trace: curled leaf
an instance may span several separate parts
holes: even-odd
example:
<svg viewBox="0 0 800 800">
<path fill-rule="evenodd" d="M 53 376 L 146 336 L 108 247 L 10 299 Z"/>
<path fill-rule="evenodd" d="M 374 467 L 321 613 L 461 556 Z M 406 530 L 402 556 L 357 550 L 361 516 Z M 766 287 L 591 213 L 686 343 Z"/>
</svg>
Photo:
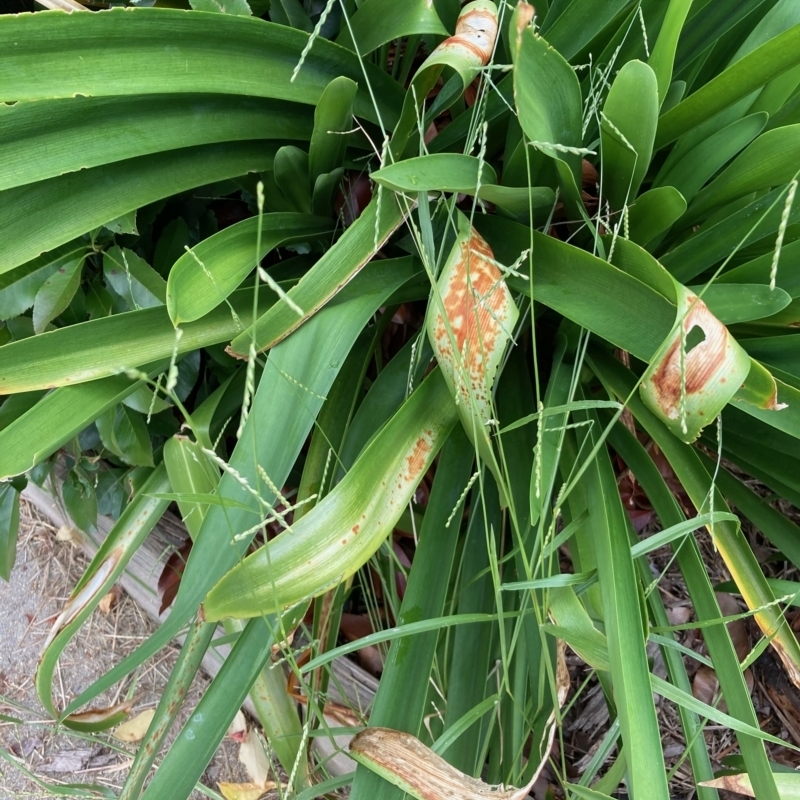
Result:
<svg viewBox="0 0 800 800">
<path fill-rule="evenodd" d="M 703 428 L 715 419 L 743 384 L 750 370 L 750 358 L 725 327 L 709 310 L 705 303 L 685 287 L 678 285 L 678 329 L 671 338 L 667 339 L 655 357 L 641 386 L 641 396 L 647 407 L 661 419 L 673 433 L 685 442 L 695 441 Z"/>
<path fill-rule="evenodd" d="M 463 215 L 459 214 L 459 234 L 439 279 L 438 286 L 441 302 L 434 297 L 430 304 L 426 327 L 438 363 L 458 406 L 461 419 L 468 435 L 479 448 L 484 459 L 492 463 L 489 427 L 492 416 L 491 394 L 495 376 L 509 341 L 519 313 L 490 247 Z"/>
<path fill-rule="evenodd" d="M 90 732 L 103 730 L 117 725 L 126 719 L 135 702 L 135 698 L 128 700 L 109 707 L 89 710 L 72 714 L 63 719 L 64 725 L 70 729 Z"/>
<path fill-rule="evenodd" d="M 308 513 L 259 550 L 250 555 L 228 572 L 209 593 L 202 606 L 203 618 L 209 622 L 228 617 L 246 618 L 282 610 L 325 592 L 355 573 L 376 551 L 394 527 L 457 419 L 456 411 L 441 373 L 437 370 L 423 382 L 373 440 L 337 487 Z"/>
<path fill-rule="evenodd" d="M 489 785 L 456 769 L 426 746 L 417 738 L 407 733 L 378 727 L 365 729 L 353 739 L 349 748 L 351 757 L 418 800 L 450 800 L 455 797 L 461 800 L 485 800 L 488 796 L 495 800 L 522 800 L 527 797 L 547 759 L 542 761 L 528 785 L 522 788 Z"/>
<path fill-rule="evenodd" d="M 464 6 L 457 21 L 455 34 L 439 44 L 432 54 L 433 57 L 445 53 L 467 63 L 477 63 L 484 67 L 491 59 L 498 28 L 497 8 L 491 0 L 476 0 Z"/>
</svg>

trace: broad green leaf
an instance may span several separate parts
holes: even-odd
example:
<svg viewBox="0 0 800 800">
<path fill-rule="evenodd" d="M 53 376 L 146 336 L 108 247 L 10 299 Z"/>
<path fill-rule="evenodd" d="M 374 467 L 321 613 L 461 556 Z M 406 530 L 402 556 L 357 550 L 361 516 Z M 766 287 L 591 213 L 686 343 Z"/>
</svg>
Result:
<svg viewBox="0 0 800 800">
<path fill-rule="evenodd" d="M 39 700 L 50 715 L 57 719 L 61 718 L 61 711 L 55 707 L 52 689 L 53 678 L 61 654 L 106 593 L 110 590 L 139 546 L 158 521 L 168 506 L 170 501 L 154 499 L 151 495 L 169 487 L 163 464 L 151 473 L 143 487 L 143 491 L 136 495 L 104 541 L 55 622 L 43 647 L 35 680 Z M 72 728 L 72 722 L 67 718 L 64 722 Z M 69 481 L 64 484 L 65 498 Z M 106 727 L 117 724 L 113 720 Z"/>
<path fill-rule="evenodd" d="M 190 4 L 193 9 L 198 11 L 215 12 L 236 15 L 251 16 L 252 12 L 246 0 L 190 0 Z"/>
<path fill-rule="evenodd" d="M 162 398 L 146 385 L 142 386 L 122 401 L 125 405 L 134 410 L 146 415 L 156 414 L 172 406 L 171 404 Z"/>
<path fill-rule="evenodd" d="M 782 188 L 778 188 L 754 200 L 741 209 L 718 221 L 710 219 L 688 238 L 665 255 L 660 257 L 661 262 L 678 281 L 687 282 L 709 268 L 729 257 L 734 247 L 741 247 L 768 239 L 765 249 L 769 250 L 774 242 L 784 212 L 786 191 Z M 800 203 L 794 203 L 787 217 L 787 222 L 791 224 L 800 221 Z"/>
<path fill-rule="evenodd" d="M 676 71 L 681 72 L 693 61 L 706 51 L 747 16 L 761 6 L 764 0 L 744 0 L 733 7 L 723 2 L 712 2 L 697 6 L 681 38 L 676 59 Z"/>
<path fill-rule="evenodd" d="M 344 174 L 344 168 L 340 167 L 328 173 L 324 173 L 317 178 L 314 184 L 312 192 L 312 213 L 317 216 L 330 217 L 334 209 L 334 205 L 337 191 L 342 183 L 342 178 Z"/>
<path fill-rule="evenodd" d="M 115 405 L 142 385 L 141 381 L 130 379 L 122 375 L 117 375 L 79 386 L 64 386 L 48 394 L 29 410 L 0 432 L 0 479 L 22 474 L 42 461 L 75 436 L 107 409 Z M 168 363 L 164 362 L 153 368 L 156 373 L 166 367 Z"/>
<path fill-rule="evenodd" d="M 438 36 L 447 36 L 448 32 L 441 22 L 434 6 L 427 0 L 405 0 L 401 3 L 391 0 L 365 0 L 349 20 L 349 24 L 343 21 L 337 43 L 356 51 L 364 57 L 382 45 L 395 39 L 420 34 L 432 34 Z"/>
<path fill-rule="evenodd" d="M 751 114 L 738 120 L 706 137 L 692 149 L 675 162 L 663 176 L 659 175 L 656 181 L 657 186 L 672 186 L 690 201 L 708 180 L 723 166 L 757 136 L 766 124 L 767 118 L 764 114 Z"/>
<path fill-rule="evenodd" d="M 9 482 L 0 483 L 0 578 L 6 581 L 10 580 L 11 572 L 15 563 L 19 523 L 19 491 Z"/>
<path fill-rule="evenodd" d="M 103 258 L 103 270 L 108 285 L 126 301 L 129 310 L 152 307 L 165 304 L 167 285 L 163 278 L 139 256 L 131 250 L 115 246 L 106 251 Z"/>
<path fill-rule="evenodd" d="M 628 216 L 629 236 L 632 241 L 644 246 L 665 232 L 682 216 L 686 209 L 686 201 L 681 193 L 670 185 L 651 189 L 639 196 L 627 210 Z"/>
<path fill-rule="evenodd" d="M 252 290 L 244 289 L 232 296 L 231 304 L 233 311 L 226 305 L 220 306 L 194 322 L 182 325 L 179 339 L 165 307 L 161 306 L 106 317 L 48 332 L 38 337 L 21 340 L 0 348 L 0 390 L 6 394 L 77 384 L 113 376 L 128 369 L 135 369 L 156 360 L 180 356 L 204 347 L 225 342 L 242 330 L 252 319 Z M 263 311 L 274 302 L 274 295 L 265 287 L 259 295 L 259 309 Z M 135 338 L 130 335 L 132 330 L 136 331 Z"/>
<path fill-rule="evenodd" d="M 629 61 L 621 69 L 614 80 L 601 113 L 602 190 L 615 210 L 621 209 L 635 198 L 650 163 L 659 110 L 657 78 L 651 67 L 639 61 Z"/>
<path fill-rule="evenodd" d="M 279 190 L 294 209 L 305 214 L 311 214 L 312 208 L 311 188 L 309 175 L 308 154 L 296 146 L 283 146 L 276 152 L 274 164 L 274 180 Z"/>
<path fill-rule="evenodd" d="M 532 28 L 526 27 L 519 36 L 516 49 L 512 46 L 512 51 L 516 53 L 514 67 L 514 97 L 521 126 L 532 145 L 555 160 L 561 184 L 568 197 L 578 202 L 578 188 L 581 184 L 581 157 L 578 151 L 582 146 L 582 102 L 580 86 L 576 74 L 560 53 L 534 32 Z"/>
<path fill-rule="evenodd" d="M 252 171 L 272 169 L 274 148 L 262 142 L 244 142 L 224 145 L 207 145 L 135 158 L 60 176 L 0 192 L 0 215 L 4 220 L 4 237 L 0 249 L 0 273 L 5 272 L 94 228 L 133 209 L 202 184 L 234 177 Z M 61 15 L 64 19 L 92 17 L 99 15 Z M 4 14 L 0 19 L 0 41 L 2 41 L 2 21 L 13 18 Z"/>
<path fill-rule="evenodd" d="M 722 206 L 752 192 L 784 184 L 794 179 L 798 171 L 797 165 L 800 160 L 800 124 L 769 130 L 757 138 L 716 178 L 696 196 L 687 213 L 686 224 L 701 218 L 715 208 Z"/>
<path fill-rule="evenodd" d="M 306 13 L 303 4 L 300 0 L 278 0 L 270 4 L 270 16 L 272 20 L 282 25 L 286 25 L 310 33 L 313 29 L 313 24 Z"/>
<path fill-rule="evenodd" d="M 631 0 L 586 0 L 577 4 L 573 3 L 566 6 L 562 14 L 554 14 L 556 4 L 552 4 L 551 13 L 546 16 L 542 25 L 542 34 L 565 59 L 570 60 L 582 50 L 610 22 L 629 4 Z"/>
<path fill-rule="evenodd" d="M 393 196 L 373 199 L 361 215 L 344 233 L 341 237 L 287 294 L 294 304 L 304 312 L 302 318 L 288 303 L 279 303 L 258 319 L 252 327 L 235 337 L 230 346 L 232 354 L 247 357 L 251 343 L 254 339 L 256 351 L 265 350 L 275 345 L 310 318 L 364 268 L 396 229 L 402 224 L 407 212 Z"/>
<path fill-rule="evenodd" d="M 369 559 L 390 532 L 456 421 L 457 412 L 441 373 L 436 372 L 424 381 L 360 456 L 340 484 L 296 524 L 236 566 L 209 592 L 203 603 L 203 615 L 208 622 L 228 617 L 252 617 L 288 607 L 336 586 L 351 575 Z"/>
<path fill-rule="evenodd" d="M 348 134 L 353 128 L 353 104 L 358 85 L 350 78 L 340 77 L 334 79 L 325 89 L 314 111 L 314 125 L 309 148 L 309 173 L 311 185 L 315 184 L 319 177 L 342 167 L 348 143 L 350 139 Z"/>
<path fill-rule="evenodd" d="M 88 97 L 162 94 L 168 75 L 170 93 L 230 94 L 281 99 L 315 106 L 330 81 L 343 74 L 361 85 L 366 75 L 372 87 L 383 124 L 394 126 L 403 97 L 402 87 L 371 63 L 361 63 L 355 54 L 320 37 L 314 43 L 293 83 L 291 78 L 309 37 L 306 33 L 251 17 L 187 12 L 179 9 L 151 8 L 116 9 L 100 14 L 66 14 L 48 11 L 33 15 L 4 15 L 0 21 L 0 47 L 7 56 L 0 67 L 0 100 L 7 102 L 83 95 Z M 354 102 L 356 114 L 376 122 L 375 106 L 365 85 Z M 210 51 L 208 41 L 216 43 Z"/>
<path fill-rule="evenodd" d="M 79 96 L 45 102 L 24 100 L 13 105 L 0 105 L 0 145 L 8 156 L 0 166 L 0 189 L 5 189 L 112 162 L 180 148 L 221 142 L 274 139 L 281 140 L 309 140 L 312 127 L 312 111 L 310 106 L 281 100 L 223 94 L 168 94 L 162 84 L 154 94 L 140 96 L 88 97 Z M 131 210 L 129 214 L 105 219 L 104 226 L 117 233 L 136 232 L 135 213 Z"/>
<path fill-rule="evenodd" d="M 231 466 L 267 502 L 274 502 L 275 494 L 264 482 L 256 465 L 260 465 L 275 486 L 284 485 L 342 362 L 364 326 L 391 294 L 413 276 L 415 272 L 408 261 L 379 262 L 356 278 L 333 303 L 312 318 L 295 334 L 270 353 L 242 434 L 231 458 Z M 76 710 L 113 685 L 167 643 L 196 613 L 201 602 L 213 584 L 242 558 L 254 531 L 232 545 L 231 537 L 252 529 L 252 511 L 211 506 L 189 557 L 179 591 L 169 617 L 149 640 L 71 702 L 69 711 Z M 224 471 L 218 491 L 223 496 L 240 500 L 260 514 L 263 509 L 261 503 L 230 473 Z"/>
<path fill-rule="evenodd" d="M 692 0 L 670 0 L 666 14 L 648 62 L 656 75 L 658 87 L 659 106 L 663 106 L 670 85 L 672 81 L 673 68 L 677 46 L 688 13 L 692 4 Z"/>
<path fill-rule="evenodd" d="M 76 469 L 72 469 L 63 483 L 62 493 L 66 509 L 76 526 L 83 531 L 90 532 L 96 530 L 97 514 L 97 500 L 93 485 L 83 474 Z"/>
<path fill-rule="evenodd" d="M 533 293 L 537 300 L 641 359 L 648 361 L 670 331 L 675 319 L 675 306 L 645 283 L 585 251 L 534 231 L 525 226 L 495 217 L 475 215 L 475 226 L 491 246 L 498 262 L 512 265 L 533 241 Z M 507 280 L 512 289 L 527 293 L 531 288 L 526 276 L 522 282 L 512 277 Z"/>
<path fill-rule="evenodd" d="M 493 204 L 509 213 L 527 220 L 531 209 L 551 207 L 555 199 L 553 191 L 548 187 L 518 188 L 497 185 L 497 177 L 493 168 L 484 161 L 475 157 L 456 153 L 441 153 L 406 159 L 379 169 L 371 174 L 371 179 L 385 188 L 412 196 L 420 192 L 439 191 L 451 193 L 464 193 Z"/>
<path fill-rule="evenodd" d="M 796 26 L 768 41 L 722 72 L 661 117 L 655 142 L 655 148 L 659 149 L 673 141 L 687 131 L 703 122 L 784 72 L 800 64 L 800 26 Z"/>
<path fill-rule="evenodd" d="M 199 320 L 221 305 L 255 267 L 255 263 L 275 248 L 291 242 L 309 241 L 332 233 L 332 220 L 290 212 L 283 212 L 262 215 L 260 225 L 258 218 L 248 219 L 231 226 L 206 239 L 184 254 L 176 261 L 169 274 L 166 296 L 170 318 L 176 327 Z M 240 314 L 244 292 L 241 300 L 233 304 Z M 260 246 L 257 251 L 259 227 L 261 231 Z"/>
<path fill-rule="evenodd" d="M 627 753 L 629 782 L 632 791 L 650 797 L 669 798 L 656 711 L 652 698 L 638 583 L 631 555 L 627 526 L 629 522 L 623 507 L 608 451 L 602 448 L 588 465 L 581 483 L 585 489 L 589 515 L 588 525 L 596 542 L 597 567 L 615 703 L 619 716 L 622 738 Z M 586 436 L 587 444 L 597 444 L 600 427 L 595 424 Z M 575 412 L 576 419 L 590 420 L 594 418 L 593 412 Z"/>
<path fill-rule="evenodd" d="M 153 451 L 149 433 L 143 416 L 138 412 L 131 409 L 123 403 L 101 415 L 96 420 L 97 428 L 104 446 L 126 463 L 133 466 L 153 466 Z"/>
<path fill-rule="evenodd" d="M 34 299 L 33 312 L 33 324 L 35 333 L 42 333 L 53 319 L 61 314 L 69 305 L 78 289 L 80 283 L 84 258 L 80 257 L 59 265 L 44 282 L 38 290 Z"/>
<path fill-rule="evenodd" d="M 697 294 L 702 293 L 702 298 L 711 312 L 725 325 L 729 325 L 768 317 L 779 312 L 790 304 L 791 298 L 788 293 L 778 288 L 771 290 L 767 284 L 713 284 L 707 287 L 700 286 L 688 287 Z"/>
</svg>

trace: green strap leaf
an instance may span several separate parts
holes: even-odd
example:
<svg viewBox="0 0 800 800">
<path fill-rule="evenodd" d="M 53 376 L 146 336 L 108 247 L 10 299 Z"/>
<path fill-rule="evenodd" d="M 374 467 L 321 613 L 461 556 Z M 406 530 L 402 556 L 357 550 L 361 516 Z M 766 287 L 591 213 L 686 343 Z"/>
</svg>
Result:
<svg viewBox="0 0 800 800">
<path fill-rule="evenodd" d="M 60 176 L 0 192 L 0 216 L 4 221 L 4 235 L 0 250 L 0 273 L 10 270 L 112 219 L 162 198 L 190 189 L 200 184 L 236 177 L 251 171 L 272 169 L 274 148 L 259 141 L 231 144 L 200 146 L 135 158 Z M 94 14 L 63 15 L 63 17 L 94 17 Z M 11 17 L 0 15 L 0 22 Z"/>
<path fill-rule="evenodd" d="M 310 241 L 332 233 L 332 220 L 291 212 L 279 212 L 262 215 L 260 225 L 258 218 L 248 219 L 231 226 L 209 237 L 181 256 L 172 267 L 167 281 L 166 298 L 170 318 L 176 327 L 195 321 L 209 314 L 228 298 L 254 268 L 257 259 L 261 259 L 274 249 L 291 242 Z M 244 292 L 234 305 L 238 313 L 244 310 Z M 261 229 L 260 247 L 256 253 L 257 238 Z"/>
<path fill-rule="evenodd" d="M 661 117 L 655 142 L 656 150 L 670 143 L 686 132 L 754 91 L 775 77 L 800 64 L 800 26 L 795 26 L 768 41 L 726 69 Z"/>
<path fill-rule="evenodd" d="M 411 35 L 430 34 L 437 36 L 447 36 L 448 32 L 441 22 L 434 6 L 427 0 L 405 0 L 401 3 L 391 0 L 364 0 L 348 23 L 343 20 L 337 43 L 365 56 L 390 41 Z"/>
<path fill-rule="evenodd" d="M 297 523 L 232 569 L 208 594 L 202 605 L 202 613 L 208 622 L 228 617 L 243 618 L 272 613 L 320 594 L 334 587 L 354 573 L 372 556 L 400 518 L 415 490 L 456 421 L 457 412 L 441 373 L 436 372 L 423 382 L 365 450 L 339 485 Z"/>
<path fill-rule="evenodd" d="M 313 186 L 320 176 L 334 171 L 343 165 L 348 142 L 350 138 L 348 134 L 353 128 L 353 105 L 357 90 L 357 84 L 352 80 L 343 76 L 334 79 L 325 89 L 314 111 L 314 125 L 309 148 L 309 169 L 310 181 Z"/>
<path fill-rule="evenodd" d="M 19 491 L 10 483 L 0 483 L 0 578 L 6 581 L 10 580 L 11 572 L 15 563 L 19 522 Z"/>
<path fill-rule="evenodd" d="M 366 76 L 372 87 L 381 119 L 391 127 L 396 122 L 404 91 L 387 73 L 370 63 L 361 63 L 354 53 L 320 37 L 308 53 L 295 81 L 290 80 L 308 39 L 307 33 L 251 17 L 191 12 L 162 8 L 117 8 L 98 14 L 71 14 L 44 12 L 33 15 L 4 15 L 0 21 L 0 48 L 7 56 L 0 67 L 0 99 L 5 102 L 59 97 L 164 94 L 164 75 L 170 76 L 170 93 L 231 94 L 273 98 L 315 106 L 330 81 L 343 74 L 361 85 Z M 374 103 L 364 84 L 355 101 L 355 114 L 377 122 Z M 215 41 L 215 47 L 209 50 L 208 41 Z"/>
<path fill-rule="evenodd" d="M 80 283 L 84 257 L 79 257 L 68 262 L 60 264 L 43 283 L 37 292 L 34 300 L 33 313 L 33 322 L 34 330 L 37 334 L 43 332 L 51 321 L 62 313 L 69 305 L 77 291 Z"/>
<path fill-rule="evenodd" d="M 650 165 L 659 109 L 657 77 L 650 66 L 635 60 L 626 63 L 615 78 L 601 113 L 601 149 L 603 173 L 602 189 L 614 209 L 621 209 L 636 197 L 640 185 Z"/>
</svg>

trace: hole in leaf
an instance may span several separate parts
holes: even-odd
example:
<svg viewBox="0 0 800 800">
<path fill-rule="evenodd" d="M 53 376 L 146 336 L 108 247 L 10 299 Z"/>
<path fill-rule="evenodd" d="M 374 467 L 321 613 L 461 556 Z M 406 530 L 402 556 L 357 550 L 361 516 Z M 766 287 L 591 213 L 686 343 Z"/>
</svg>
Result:
<svg viewBox="0 0 800 800">
<path fill-rule="evenodd" d="M 702 327 L 698 325 L 694 325 L 688 333 L 686 337 L 686 350 L 687 354 L 706 339 L 706 334 Z"/>
</svg>

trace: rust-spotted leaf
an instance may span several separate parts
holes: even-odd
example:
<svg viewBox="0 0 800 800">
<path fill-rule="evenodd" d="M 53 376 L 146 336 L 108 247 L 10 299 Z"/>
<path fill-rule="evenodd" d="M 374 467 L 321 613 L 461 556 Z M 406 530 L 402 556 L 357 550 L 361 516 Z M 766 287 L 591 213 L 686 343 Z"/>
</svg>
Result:
<svg viewBox="0 0 800 800">
<path fill-rule="evenodd" d="M 497 371 L 511 337 L 519 312 L 489 245 L 471 225 L 464 215 L 458 213 L 459 232 L 456 241 L 439 278 L 436 293 L 431 300 L 426 324 L 428 335 L 438 362 L 456 402 L 463 425 L 484 459 L 492 465 L 490 430 L 492 415 L 492 388 Z"/>
</svg>

